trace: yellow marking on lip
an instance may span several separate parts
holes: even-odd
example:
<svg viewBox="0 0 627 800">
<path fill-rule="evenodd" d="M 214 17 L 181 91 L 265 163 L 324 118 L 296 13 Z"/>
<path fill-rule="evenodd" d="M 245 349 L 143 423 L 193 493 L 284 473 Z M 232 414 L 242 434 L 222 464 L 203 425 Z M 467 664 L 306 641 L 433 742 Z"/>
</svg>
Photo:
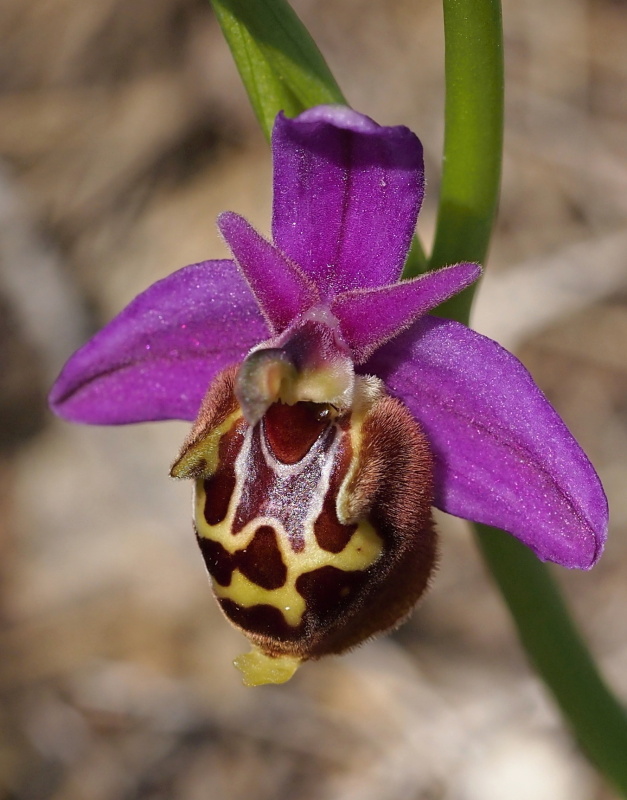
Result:
<svg viewBox="0 0 627 800">
<path fill-rule="evenodd" d="M 219 542 L 232 553 L 247 546 L 259 526 L 272 524 L 277 532 L 277 541 L 283 561 L 287 568 L 287 576 L 284 585 L 278 589 L 268 590 L 252 582 L 237 569 L 233 571 L 231 583 L 227 586 L 222 586 L 213 580 L 213 588 L 217 597 L 230 600 L 245 608 L 260 604 L 270 605 L 280 610 L 288 624 L 295 627 L 299 625 L 306 608 L 305 600 L 296 588 L 296 580 L 303 574 L 325 566 L 331 566 L 347 572 L 362 571 L 376 561 L 382 551 L 382 541 L 370 523 L 365 520 L 361 522 L 346 546 L 340 553 L 332 553 L 319 547 L 316 541 L 306 543 L 304 550 L 296 554 L 287 541 L 287 535 L 281 525 L 274 519 L 263 517 L 250 522 L 236 538 L 230 535 L 229 548 L 219 539 L 203 534 L 208 538 Z M 204 527 L 215 530 L 225 524 Z"/>
<path fill-rule="evenodd" d="M 204 478 L 210 477 L 217 471 L 219 456 L 219 446 L 222 436 L 232 429 L 242 416 L 242 410 L 238 409 L 232 413 L 218 426 L 192 447 L 172 468 L 171 473 L 172 477 L 181 478 L 194 477 L 198 474 L 195 470 L 200 461 L 204 461 L 206 465 L 202 469 Z"/>
<path fill-rule="evenodd" d="M 306 607 L 305 600 L 295 589 L 288 578 L 283 586 L 278 589 L 271 590 L 265 589 L 254 583 L 242 574 L 238 569 L 234 569 L 230 586 L 224 587 L 214 582 L 214 591 L 217 597 L 223 599 L 229 599 L 241 606 L 246 608 L 257 605 L 269 605 L 279 609 L 288 624 L 296 628 L 300 623 Z"/>
<path fill-rule="evenodd" d="M 229 599 L 243 607 L 250 607 L 261 604 L 268 605 L 279 609 L 288 625 L 296 627 L 301 623 L 306 607 L 306 602 L 296 588 L 296 581 L 302 575 L 325 566 L 331 566 L 347 572 L 364 571 L 379 558 L 383 549 L 383 541 L 367 518 L 360 520 L 355 531 L 343 550 L 336 554 L 319 547 L 313 528 L 319 509 L 303 524 L 304 548 L 296 553 L 290 544 L 287 532 L 279 520 L 270 516 L 261 516 L 249 521 L 235 536 L 232 532 L 233 523 L 246 475 L 237 475 L 237 482 L 231 497 L 227 514 L 224 520 L 216 525 L 207 524 L 204 514 L 206 497 L 202 478 L 197 479 L 195 486 L 195 519 L 197 532 L 200 537 L 219 543 L 231 554 L 246 548 L 260 526 L 271 526 L 277 534 L 276 539 L 287 574 L 285 584 L 277 589 L 270 590 L 259 587 L 235 568 L 229 586 L 222 586 L 212 580 L 214 592 L 220 599 Z M 216 460 L 214 471 L 217 467 L 217 458 L 220 438 L 235 424 L 241 413 L 236 411 L 212 434 L 212 452 Z M 239 457 L 245 459 L 250 446 L 252 432 L 249 428 Z M 353 461 L 357 461 L 358 451 L 354 449 L 354 455 L 346 477 L 353 473 Z M 321 489 L 322 498 L 326 493 L 329 483 L 329 472 Z M 359 429 L 364 416 L 360 413 L 358 424 Z"/>
</svg>

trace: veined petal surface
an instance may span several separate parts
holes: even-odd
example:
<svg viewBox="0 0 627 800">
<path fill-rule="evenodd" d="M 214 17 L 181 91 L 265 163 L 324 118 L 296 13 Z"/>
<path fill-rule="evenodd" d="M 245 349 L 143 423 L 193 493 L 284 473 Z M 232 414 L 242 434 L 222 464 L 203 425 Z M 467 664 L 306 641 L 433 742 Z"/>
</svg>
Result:
<svg viewBox="0 0 627 800">
<path fill-rule="evenodd" d="M 251 347 L 268 336 L 268 329 L 249 288 L 233 261 L 220 260 L 204 262 L 186 267 L 157 282 L 137 297 L 116 317 L 70 358 L 53 387 L 49 400 L 54 412 L 70 421 L 94 424 L 118 424 L 167 419 L 195 420 L 202 399 L 213 376 L 227 365 L 242 360 Z"/>
<path fill-rule="evenodd" d="M 481 275 L 481 267 L 473 263 L 461 263 L 430 272 L 415 279 L 377 288 L 351 291 L 338 296 L 331 305 L 332 312 L 339 320 L 344 338 L 351 349 L 356 363 L 362 363 L 379 347 L 408 327 L 419 317 L 473 283 Z"/>
<path fill-rule="evenodd" d="M 317 106 L 290 120 L 279 113 L 273 133 L 274 173 L 273 242 L 314 280 L 323 296 L 329 297 L 347 290 L 380 286 L 398 281 L 409 247 L 424 192 L 424 176 L 422 147 L 417 137 L 405 127 L 382 127 L 363 115 L 341 106 Z"/>
<path fill-rule="evenodd" d="M 232 212 L 225 212 L 218 217 L 218 226 L 231 250 L 257 301 L 259 306 L 275 334 L 286 329 L 293 320 L 318 302 L 319 295 L 313 282 L 294 264 L 289 261 L 279 250 L 266 240 L 241 216 Z"/>
<path fill-rule="evenodd" d="M 508 530 L 542 558 L 569 567 L 590 568 L 600 556 L 606 536 L 608 516 L 607 502 L 599 480 L 588 459 L 522 364 L 495 342 L 455 322 L 426 317 L 377 352 L 359 371 L 372 372 L 383 379 L 392 393 L 403 400 L 427 433 L 436 459 L 436 505 L 451 514 Z"/>
</svg>

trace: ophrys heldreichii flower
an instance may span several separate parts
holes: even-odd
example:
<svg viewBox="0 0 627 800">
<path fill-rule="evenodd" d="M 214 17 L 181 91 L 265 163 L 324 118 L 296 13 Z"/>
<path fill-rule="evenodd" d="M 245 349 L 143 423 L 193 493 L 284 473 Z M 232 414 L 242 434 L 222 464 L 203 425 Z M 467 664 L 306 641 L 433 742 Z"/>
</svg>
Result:
<svg viewBox="0 0 627 800">
<path fill-rule="evenodd" d="M 601 553 L 607 526 L 607 503 L 596 474 L 570 433 L 518 360 L 494 342 L 460 324 L 428 315 L 430 310 L 477 279 L 481 268 L 464 262 L 399 284 L 423 194 L 422 148 L 417 138 L 405 127 L 383 127 L 345 107 L 317 107 L 291 120 L 279 114 L 273 134 L 274 198 L 271 244 L 234 213 L 222 214 L 217 223 L 235 259 L 189 265 L 149 288 L 70 359 L 50 394 L 51 407 L 66 419 L 94 424 L 116 424 L 165 419 L 197 420 L 171 473 L 195 480 L 195 527 L 222 611 L 253 641 L 253 651 L 236 661 L 248 684 L 286 681 L 301 661 L 343 651 L 402 620 L 424 592 L 436 561 L 436 538 L 430 512 L 432 504 L 452 514 L 506 529 L 544 558 L 569 567 L 590 568 Z"/>
</svg>

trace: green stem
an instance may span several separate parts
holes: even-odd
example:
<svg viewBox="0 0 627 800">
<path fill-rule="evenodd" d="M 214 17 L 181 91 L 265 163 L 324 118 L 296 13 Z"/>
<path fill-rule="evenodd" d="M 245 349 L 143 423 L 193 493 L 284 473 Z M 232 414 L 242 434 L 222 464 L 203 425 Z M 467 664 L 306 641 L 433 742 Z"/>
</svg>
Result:
<svg viewBox="0 0 627 800">
<path fill-rule="evenodd" d="M 485 526 L 476 525 L 479 545 L 497 583 L 505 598 L 522 642 L 534 665 L 550 689 L 584 750 L 601 771 L 623 795 L 627 797 L 627 716 L 601 677 L 584 643 L 572 621 L 559 591 L 549 572 L 526 547 L 507 534 Z"/>
<path fill-rule="evenodd" d="M 485 261 L 497 207 L 500 182 L 503 134 L 503 45 L 500 0 L 444 0 L 446 97 L 443 166 L 438 215 L 434 245 L 429 265 L 431 269 L 462 261 Z M 472 287 L 439 308 L 438 315 L 467 319 L 474 291 Z"/>
<path fill-rule="evenodd" d="M 503 101 L 502 23 L 499 0 L 444 0 L 446 55 L 446 107 L 444 163 L 436 237 L 430 268 L 466 260 L 485 262 L 498 201 L 502 145 Z M 583 748 L 604 775 L 627 797 L 627 714 L 606 685 L 570 617 L 560 593 L 548 570 L 529 550 L 506 533 L 475 524 L 479 546 L 509 608 L 526 652 L 552 693 Z M 468 291 L 438 309 L 437 313 L 468 324 L 472 294 Z"/>
</svg>

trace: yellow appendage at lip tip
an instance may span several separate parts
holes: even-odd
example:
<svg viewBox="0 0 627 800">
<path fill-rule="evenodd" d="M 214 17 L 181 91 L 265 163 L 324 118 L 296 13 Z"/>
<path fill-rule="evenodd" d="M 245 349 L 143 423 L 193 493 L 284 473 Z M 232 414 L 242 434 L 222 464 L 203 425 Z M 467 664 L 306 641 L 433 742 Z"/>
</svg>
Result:
<svg viewBox="0 0 627 800">
<path fill-rule="evenodd" d="M 283 655 L 275 657 L 265 654 L 254 646 L 250 652 L 239 656 L 233 662 L 235 667 L 242 673 L 244 685 L 248 687 L 270 684 L 280 684 L 288 681 L 294 674 L 300 665 L 302 659 L 292 656 Z"/>
</svg>

